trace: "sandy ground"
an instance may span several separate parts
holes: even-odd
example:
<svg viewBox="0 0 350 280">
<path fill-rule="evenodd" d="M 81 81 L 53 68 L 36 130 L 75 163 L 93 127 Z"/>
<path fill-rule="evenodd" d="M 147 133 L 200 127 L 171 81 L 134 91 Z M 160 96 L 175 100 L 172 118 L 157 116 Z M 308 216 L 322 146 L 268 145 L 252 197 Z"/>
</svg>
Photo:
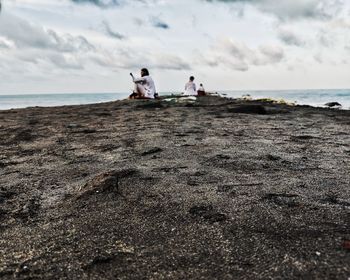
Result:
<svg viewBox="0 0 350 280">
<path fill-rule="evenodd" d="M 164 101 L 123 101 L 94 105 L 20 109 L 0 112 L 0 279 L 274 279 L 350 279 L 350 111 L 344 111 L 238 101 L 204 96 L 194 103 L 168 103 Z"/>
</svg>

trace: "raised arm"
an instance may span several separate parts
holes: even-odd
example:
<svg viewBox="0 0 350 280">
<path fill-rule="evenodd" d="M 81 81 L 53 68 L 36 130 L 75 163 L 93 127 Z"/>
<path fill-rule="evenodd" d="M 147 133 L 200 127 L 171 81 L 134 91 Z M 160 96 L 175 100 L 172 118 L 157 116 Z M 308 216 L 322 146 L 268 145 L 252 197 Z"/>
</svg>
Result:
<svg viewBox="0 0 350 280">
<path fill-rule="evenodd" d="M 146 81 L 146 79 L 144 77 L 136 78 L 133 76 L 132 76 L 134 84 L 135 83 L 141 83 Z"/>
</svg>

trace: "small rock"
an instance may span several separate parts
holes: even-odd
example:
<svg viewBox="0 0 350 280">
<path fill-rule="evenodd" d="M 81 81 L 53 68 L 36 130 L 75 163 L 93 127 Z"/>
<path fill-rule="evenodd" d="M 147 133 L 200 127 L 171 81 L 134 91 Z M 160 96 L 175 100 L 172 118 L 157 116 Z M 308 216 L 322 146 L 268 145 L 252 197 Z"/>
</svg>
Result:
<svg viewBox="0 0 350 280">
<path fill-rule="evenodd" d="M 281 157 L 269 154 L 265 157 L 269 160 L 272 161 L 276 161 L 281 159 Z"/>
<path fill-rule="evenodd" d="M 30 129 L 26 129 L 16 133 L 18 134 L 14 136 L 16 137 L 13 137 L 12 142 L 27 142 L 32 141 L 35 137 Z"/>
<path fill-rule="evenodd" d="M 198 205 L 200 206 L 195 206 L 190 209 L 189 212 L 190 214 L 194 216 L 198 216 L 206 220 L 211 223 L 221 222 L 227 220 L 227 216 L 225 214 L 215 211 L 212 205 Z"/>
<path fill-rule="evenodd" d="M 263 114 L 261 115 L 267 114 L 267 111 L 264 106 L 258 105 L 240 105 L 228 109 L 228 112 L 230 113 L 234 113 L 253 114 Z"/>
<path fill-rule="evenodd" d="M 188 180 L 187 184 L 190 186 L 198 186 L 199 184 L 199 182 L 195 180 Z"/>
<path fill-rule="evenodd" d="M 142 153 L 141 155 L 144 156 L 152 154 L 158 153 L 162 151 L 162 149 L 158 147 L 154 147 L 156 148 L 153 148 Z"/>
<path fill-rule="evenodd" d="M 80 127 L 80 125 L 73 123 L 69 124 L 65 127 L 70 128 L 76 128 Z"/>
<path fill-rule="evenodd" d="M 88 128 L 81 130 L 81 133 L 90 134 L 95 133 L 98 131 L 95 129 L 91 128 Z"/>
<path fill-rule="evenodd" d="M 213 211 L 213 207 L 212 205 L 204 206 L 206 205 L 202 205 L 198 206 L 192 206 L 194 207 L 190 208 L 189 213 L 193 215 L 202 216 L 206 213 L 210 211 Z"/>
<path fill-rule="evenodd" d="M 133 246 L 128 245 L 122 241 L 117 241 L 116 244 L 116 248 L 118 253 L 130 254 L 134 254 L 135 250 Z"/>
<path fill-rule="evenodd" d="M 315 138 L 314 136 L 308 135 L 298 135 L 294 136 L 291 136 L 292 140 L 298 140 L 296 141 L 301 140 L 310 140 Z"/>
<path fill-rule="evenodd" d="M 77 199 L 80 199 L 84 197 L 87 197 L 94 194 L 102 193 L 119 192 L 119 180 L 124 178 L 133 176 L 137 173 L 137 169 L 125 169 L 123 170 L 115 170 L 100 174 L 95 177 L 90 181 L 85 184 L 81 189 L 79 194 L 77 195 Z"/>
<path fill-rule="evenodd" d="M 340 103 L 336 102 L 330 102 L 328 103 L 327 103 L 324 105 L 330 108 L 337 107 L 342 107 L 342 105 Z"/>
</svg>

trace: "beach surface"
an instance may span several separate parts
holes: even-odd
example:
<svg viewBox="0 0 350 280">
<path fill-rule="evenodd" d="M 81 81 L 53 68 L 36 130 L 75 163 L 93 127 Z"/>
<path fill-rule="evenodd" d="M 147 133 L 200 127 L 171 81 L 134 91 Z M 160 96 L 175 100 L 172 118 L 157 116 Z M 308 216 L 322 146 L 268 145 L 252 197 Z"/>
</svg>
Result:
<svg viewBox="0 0 350 280">
<path fill-rule="evenodd" d="M 350 111 L 235 100 L 216 97 L 203 97 L 196 100 L 158 101 L 121 101 L 90 105 L 19 109 L 0 112 L 0 279 L 302 279 L 350 279 Z"/>
</svg>

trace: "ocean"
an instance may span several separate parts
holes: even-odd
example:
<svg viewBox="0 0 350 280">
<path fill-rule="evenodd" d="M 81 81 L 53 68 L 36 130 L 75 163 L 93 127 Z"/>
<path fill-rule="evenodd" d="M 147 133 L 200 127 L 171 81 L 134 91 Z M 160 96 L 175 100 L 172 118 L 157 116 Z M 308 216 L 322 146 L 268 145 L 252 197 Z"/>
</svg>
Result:
<svg viewBox="0 0 350 280">
<path fill-rule="evenodd" d="M 12 95 L 0 95 L 0 110 L 31 107 L 39 106 L 44 107 L 70 105 L 74 105 L 98 103 L 106 102 L 123 99 L 127 97 L 129 93 L 100 93 L 78 94 L 34 94 Z M 343 89 L 339 90 L 291 90 L 275 91 L 271 90 L 261 91 L 218 91 L 219 94 L 222 94 L 227 97 L 238 98 L 249 94 L 253 99 L 260 98 L 265 98 L 282 99 L 288 102 L 293 102 L 299 105 L 307 105 L 323 107 L 325 103 L 332 102 L 337 102 L 341 104 L 343 109 L 350 109 L 350 89 Z M 161 93 L 162 96 L 170 93 Z"/>
</svg>

